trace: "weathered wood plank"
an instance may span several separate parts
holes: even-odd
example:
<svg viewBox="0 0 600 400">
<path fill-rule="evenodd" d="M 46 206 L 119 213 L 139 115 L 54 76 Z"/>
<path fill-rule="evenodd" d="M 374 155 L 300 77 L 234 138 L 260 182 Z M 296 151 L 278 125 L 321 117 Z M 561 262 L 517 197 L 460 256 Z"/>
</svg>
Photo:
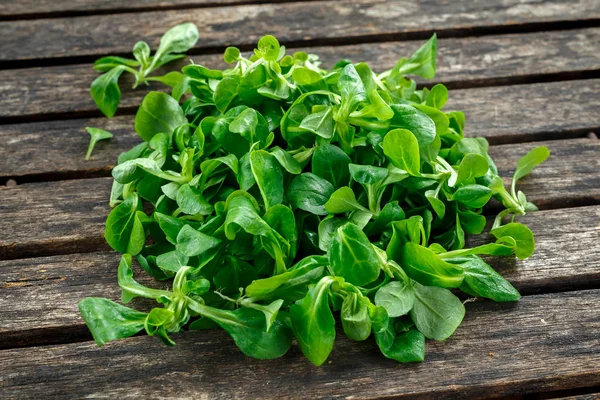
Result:
<svg viewBox="0 0 600 400">
<path fill-rule="evenodd" d="M 156 49 L 160 37 L 167 29 L 178 23 L 189 21 L 197 23 L 201 39 L 196 47 L 196 51 L 211 51 L 228 45 L 253 46 L 261 36 L 268 33 L 273 34 L 285 43 L 305 42 L 311 44 L 391 39 L 426 35 L 435 30 L 441 35 L 496 30 L 503 27 L 511 31 L 521 25 L 597 20 L 600 16 L 597 0 L 554 0 L 525 3 L 521 0 L 507 0 L 500 3 L 477 1 L 426 1 L 417 3 L 410 1 L 359 0 L 355 1 L 328 1 L 240 6 L 235 8 L 225 7 L 140 13 L 133 17 L 126 14 L 25 21 L 0 22 L 0 37 L 4 38 L 0 48 L 0 62 L 71 57 L 89 57 L 113 53 L 129 53 L 134 42 L 144 38 Z"/>
<path fill-rule="evenodd" d="M 599 400 L 600 398 L 600 393 L 596 393 L 594 394 L 586 394 L 571 396 L 566 397 L 556 398 L 556 400 Z"/>
<path fill-rule="evenodd" d="M 600 341 L 600 291 L 592 290 L 525 297 L 517 304 L 497 304 L 490 302 L 467 303 L 467 314 L 464 322 L 452 338 L 443 343 L 428 342 L 426 360 L 423 364 L 400 365 L 381 356 L 372 341 L 351 342 L 339 336 L 329 362 L 318 369 L 305 360 L 296 347 L 281 359 L 266 361 L 248 359 L 235 348 L 231 340 L 221 331 L 190 332 L 173 336 L 179 345 L 172 348 L 163 347 L 155 338 L 138 337 L 107 345 L 100 350 L 92 342 L 54 346 L 5 350 L 0 352 L 0 395 L 5 398 L 43 396 L 47 398 L 66 397 L 128 396 L 141 397 L 184 397 L 225 399 L 238 398 L 297 398 L 299 393 L 304 399 L 323 398 L 437 398 L 478 398 L 554 390 L 566 388 L 587 387 L 600 384 L 600 358 L 596 356 Z"/>
<path fill-rule="evenodd" d="M 2 337 L 1 348 L 52 343 L 64 343 L 68 340 L 90 339 L 76 306 L 77 302 L 87 296 L 98 296 L 118 300 L 120 292 L 116 282 L 116 269 L 120 256 L 117 252 L 96 252 L 90 253 L 0 261 L 0 308 L 3 312 L 3 320 L 0 331 Z M 600 248 L 596 245 L 600 239 L 600 227 L 597 223 L 600 213 L 600 206 L 543 211 L 531 214 L 518 220 L 529 225 L 536 236 L 537 250 L 530 259 L 520 261 L 510 257 L 495 257 L 490 259 L 491 264 L 525 294 L 596 287 L 600 287 Z M 135 279 L 155 287 L 167 288 L 165 284 L 152 281 L 147 274 L 143 273 Z"/>
<path fill-rule="evenodd" d="M 492 143 L 503 143 L 524 140 L 557 139 L 580 136 L 600 129 L 600 120 L 597 113 L 600 105 L 600 80 L 584 80 L 580 81 L 567 81 L 526 85 L 493 87 L 453 91 L 446 107 L 447 110 L 465 110 L 467 121 L 467 131 L 474 136 L 484 136 Z"/>
<path fill-rule="evenodd" d="M 290 1 L 290 0 L 174 0 L 167 1 L 165 0 L 137 0 L 125 2 L 113 0 L 74 0 L 68 1 L 46 0 L 21 0 L 14 2 L 1 0 L 0 17 L 10 17 L 10 19 L 18 19 L 24 17 L 30 18 L 31 16 L 40 17 L 44 17 L 60 15 L 87 14 L 119 12 L 127 12 L 147 10 L 162 10 L 186 8 L 220 6 L 272 2 L 270 3 Z"/>
<path fill-rule="evenodd" d="M 600 121 L 597 116 L 597 111 L 600 107 L 600 80 L 585 80 L 504 87 L 461 90 L 452 91 L 448 109 L 459 109 L 465 111 L 467 118 L 467 136 L 485 136 L 492 144 L 545 139 L 561 139 L 586 135 L 590 131 L 600 132 Z M 69 177 L 94 176 L 107 173 L 120 153 L 127 150 L 141 141 L 133 131 L 133 116 L 120 116 L 112 119 L 100 118 L 42 122 L 23 124 L 0 125 L 0 178 L 14 178 L 38 175 Z M 90 161 L 83 160 L 90 137 L 84 129 L 87 125 L 106 129 L 115 133 L 113 140 L 99 142 Z M 591 144 L 587 151 L 597 151 L 597 145 Z"/>
<path fill-rule="evenodd" d="M 449 39 L 441 39 L 438 44 L 438 72 L 436 80 L 455 87 L 476 86 L 519 82 L 546 76 L 574 76 L 600 70 L 600 27 L 578 30 Z M 89 93 L 89 84 L 99 75 L 89 64 L 41 68 L 30 68 L 18 70 L 0 70 L 0 98 L 4 99 L 4 106 L 0 111 L 0 118 L 34 116 L 38 118 L 45 115 L 77 113 L 99 113 Z M 423 41 L 374 43 L 344 46 L 311 48 L 310 51 L 321 56 L 325 66 L 330 67 L 341 58 L 348 58 L 357 61 L 366 61 L 378 71 L 389 69 L 402 57 L 412 54 Z M 122 76 L 121 85 L 123 96 L 120 111 L 128 110 L 139 105 L 148 88 L 130 89 L 133 82 L 129 74 Z M 200 55 L 193 57 L 194 62 L 214 68 L 225 68 L 221 55 Z M 171 66 L 169 70 L 176 70 L 189 62 L 185 61 Z M 155 84 L 152 89 L 163 89 L 163 85 Z"/>
<path fill-rule="evenodd" d="M 6 259 L 78 252 L 89 252 L 107 248 L 102 237 L 105 218 L 109 211 L 108 202 L 111 183 L 111 178 L 100 178 L 26 184 L 13 187 L 0 187 L 0 214 L 4 215 L 0 223 L 0 259 Z M 543 208 L 578 205 L 596 204 L 600 203 L 600 141 L 589 139 L 545 142 L 553 153 L 552 157 L 521 182 L 518 187 L 526 193 L 529 199 Z M 509 178 L 517 159 L 536 144 L 498 146 L 491 151 L 503 176 Z"/>
</svg>

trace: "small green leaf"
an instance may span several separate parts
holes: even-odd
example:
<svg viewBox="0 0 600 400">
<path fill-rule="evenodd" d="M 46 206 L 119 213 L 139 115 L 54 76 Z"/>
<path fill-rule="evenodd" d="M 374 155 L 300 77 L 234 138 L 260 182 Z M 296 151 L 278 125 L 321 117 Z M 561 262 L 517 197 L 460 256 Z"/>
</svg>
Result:
<svg viewBox="0 0 600 400">
<path fill-rule="evenodd" d="M 327 211 L 334 214 L 355 211 L 357 210 L 369 212 L 369 210 L 363 206 L 357 201 L 353 191 L 348 186 L 342 187 L 334 192 L 324 206 Z"/>
<path fill-rule="evenodd" d="M 134 335 L 143 329 L 147 314 L 143 313 L 121 305 L 107 299 L 94 297 L 88 297 L 78 303 L 78 308 L 88 328 L 92 334 L 97 345 L 101 346 L 109 341 L 130 337 Z"/>
<path fill-rule="evenodd" d="M 411 132 L 405 129 L 395 129 L 388 132 L 384 138 L 382 146 L 385 154 L 393 165 L 406 171 L 413 176 L 420 176 L 420 166 L 419 145 L 417 140 Z"/>
<path fill-rule="evenodd" d="M 85 157 L 86 161 L 90 159 L 92 152 L 96 144 L 99 140 L 103 140 L 112 138 L 113 134 L 105 130 L 97 128 L 89 127 L 85 127 L 86 131 L 90 134 L 90 141 L 87 152 Z"/>
<path fill-rule="evenodd" d="M 115 114 L 121 99 L 121 92 L 118 83 L 119 78 L 125 69 L 125 66 L 118 65 L 109 70 L 105 73 L 94 80 L 91 85 L 90 90 L 91 95 L 98 108 L 102 111 L 103 114 L 110 118 Z"/>
</svg>

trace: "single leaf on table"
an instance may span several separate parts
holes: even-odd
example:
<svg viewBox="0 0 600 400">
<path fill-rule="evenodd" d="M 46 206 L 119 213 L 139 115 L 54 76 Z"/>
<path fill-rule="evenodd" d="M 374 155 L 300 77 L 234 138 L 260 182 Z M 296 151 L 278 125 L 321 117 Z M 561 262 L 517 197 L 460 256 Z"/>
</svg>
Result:
<svg viewBox="0 0 600 400">
<path fill-rule="evenodd" d="M 549 157 L 550 153 L 547 147 L 543 146 L 539 146 L 530 151 L 530 152 L 519 160 L 513 177 L 513 181 L 518 181 L 518 180 L 532 172 L 533 169 L 538 165 L 542 163 Z"/>
<path fill-rule="evenodd" d="M 112 138 L 113 134 L 103 129 L 90 127 L 85 127 L 86 131 L 90 134 L 90 141 L 87 152 L 85 157 L 86 161 L 90 159 L 92 152 L 96 144 L 99 140 L 103 140 Z"/>
</svg>

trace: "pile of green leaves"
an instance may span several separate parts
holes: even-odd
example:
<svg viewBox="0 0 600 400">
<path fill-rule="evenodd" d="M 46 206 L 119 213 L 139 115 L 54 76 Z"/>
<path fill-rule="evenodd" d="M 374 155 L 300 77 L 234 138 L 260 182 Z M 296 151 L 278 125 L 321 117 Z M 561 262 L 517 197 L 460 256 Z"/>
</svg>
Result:
<svg viewBox="0 0 600 400">
<path fill-rule="evenodd" d="M 341 60 L 331 70 L 321 69 L 317 56 L 299 52 L 289 55 L 273 36 L 264 36 L 248 59 L 235 48 L 227 48 L 223 59 L 232 67 L 219 71 L 193 64 L 183 67 L 180 83 L 172 95 L 153 91 L 145 97 L 135 117 L 135 129 L 144 142 L 118 157 L 110 203 L 114 207 L 106 222 L 105 238 L 111 247 L 123 255 L 117 272 L 124 304 L 136 297 L 154 299 L 157 305 L 148 312 L 140 312 L 103 298 L 86 298 L 78 306 L 98 345 L 143 331 L 171 345 L 170 333 L 219 326 L 228 332 L 244 354 L 266 360 L 285 355 L 295 337 L 304 355 L 317 366 L 326 361 L 334 345 L 337 314 L 345 335 L 359 342 L 373 336 L 383 355 L 399 362 L 423 361 L 426 339 L 444 340 L 453 335 L 466 311 L 454 288 L 468 295 L 500 301 L 516 301 L 520 296 L 516 289 L 479 256 L 490 255 L 529 257 L 534 251 L 534 234 L 513 218 L 536 208 L 514 184 L 550 155 L 546 147 L 536 148 L 518 162 L 510 191 L 506 189 L 488 152 L 488 143 L 483 138 L 464 138 L 464 113 L 442 111 L 449 93 L 442 84 L 421 91 L 407 75 L 433 78 L 436 64 L 436 39 L 435 35 L 409 58 L 402 58 L 391 71 L 375 74 L 367 64 Z M 482 209 L 493 197 L 505 207 L 495 219 L 491 231 L 494 242 L 467 249 L 464 236 L 482 234 L 487 223 Z M 132 258 L 155 280 L 171 282 L 171 290 L 148 288 L 133 279 Z"/>
</svg>

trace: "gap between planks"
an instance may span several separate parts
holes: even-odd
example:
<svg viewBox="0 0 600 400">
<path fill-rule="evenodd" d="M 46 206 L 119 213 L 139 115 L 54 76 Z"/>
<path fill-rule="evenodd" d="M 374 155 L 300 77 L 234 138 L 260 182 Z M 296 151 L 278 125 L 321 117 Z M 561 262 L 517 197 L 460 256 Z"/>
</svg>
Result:
<svg viewBox="0 0 600 400">
<path fill-rule="evenodd" d="M 429 2 L 417 3 L 407 0 L 393 2 L 364 0 L 352 1 L 327 1 L 240 6 L 232 13 L 232 8 L 224 7 L 160 12 L 160 18 L 155 18 L 159 13 L 139 13 L 139 18 L 133 19 L 128 15 L 97 16 L 46 20 L 0 22 L 0 35 L 10 39 L 3 43 L 3 50 L 0 54 L 0 64 L 4 69 L 42 63 L 70 63 L 90 61 L 104 54 L 122 55 L 130 51 L 131 44 L 143 37 L 155 48 L 162 33 L 175 24 L 185 21 L 198 21 L 201 41 L 189 54 L 211 53 L 233 44 L 245 50 L 251 50 L 260 36 L 269 33 L 276 35 L 287 46 L 343 45 L 343 44 L 427 38 L 434 32 L 428 26 L 435 26 L 440 37 L 458 37 L 504 33 L 526 32 L 543 29 L 570 29 L 600 25 L 600 13 L 594 0 L 580 0 L 567 4 L 558 0 L 552 0 L 542 3 L 523 4 L 518 0 L 507 0 L 501 4 L 477 2 Z M 154 20 L 158 21 L 150 27 L 145 21 Z M 123 28 L 116 31 L 112 29 L 115 25 Z"/>
<path fill-rule="evenodd" d="M 491 395 L 503 396 L 554 391 L 567 388 L 593 387 L 600 385 L 600 360 L 597 356 L 597 349 L 600 344 L 600 319 L 596 318 L 600 311 L 600 290 L 591 290 L 523 297 L 518 303 L 496 303 L 484 301 L 467 304 L 467 313 L 463 323 L 451 338 L 443 342 L 428 342 L 425 363 L 400 365 L 382 356 L 372 340 L 352 342 L 343 337 L 338 337 L 329 362 L 318 368 L 310 364 L 295 346 L 282 358 L 268 361 L 246 358 L 235 346 L 224 331 L 189 332 L 172 335 L 178 346 L 167 348 L 152 337 L 136 337 L 109 344 L 100 349 L 91 342 L 0 351 L 0 374 L 3 378 L 0 393 L 2 397 L 35 397 L 43 393 L 44 398 L 109 396 L 118 397 L 122 395 L 229 399 L 241 395 L 245 398 L 290 398 L 298 389 L 298 381 L 305 382 L 302 386 L 302 398 L 340 398 L 351 394 L 357 398 L 386 399 L 407 397 L 420 399 L 481 398 Z"/>
</svg>

